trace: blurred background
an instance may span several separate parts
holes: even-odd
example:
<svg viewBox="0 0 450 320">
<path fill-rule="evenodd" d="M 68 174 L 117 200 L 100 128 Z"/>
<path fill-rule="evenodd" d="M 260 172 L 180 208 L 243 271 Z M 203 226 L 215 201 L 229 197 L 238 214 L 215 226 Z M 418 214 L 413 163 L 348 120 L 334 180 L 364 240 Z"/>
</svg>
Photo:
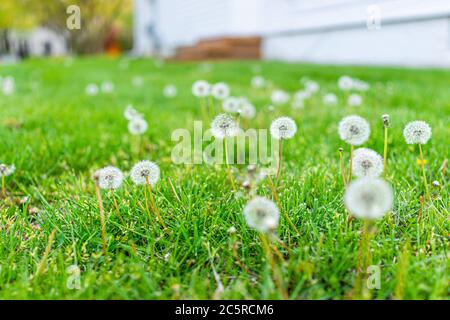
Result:
<svg viewBox="0 0 450 320">
<path fill-rule="evenodd" d="M 450 67 L 450 0 L 233 0 L 4 0 L 0 0 L 0 62 L 16 61 L 32 56 L 57 56 L 95 54 L 149 56 L 178 60 L 270 59 L 327 64 L 348 64 Z M 80 15 L 80 29 L 68 29 L 68 19 L 73 19 L 73 11 L 67 11 L 71 5 L 78 6 Z"/>
</svg>

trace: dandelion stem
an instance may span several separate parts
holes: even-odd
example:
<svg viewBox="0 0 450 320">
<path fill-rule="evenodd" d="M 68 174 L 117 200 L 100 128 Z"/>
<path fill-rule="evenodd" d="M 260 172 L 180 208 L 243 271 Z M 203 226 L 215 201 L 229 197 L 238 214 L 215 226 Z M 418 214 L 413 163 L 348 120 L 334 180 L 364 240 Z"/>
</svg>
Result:
<svg viewBox="0 0 450 320">
<path fill-rule="evenodd" d="M 423 180 L 425 188 L 425 190 L 427 198 L 431 200 L 431 197 L 429 192 L 427 180 L 425 170 L 425 163 L 423 155 L 422 148 L 421 144 L 419 144 L 420 155 L 421 161 L 422 172 L 423 176 Z"/>
<path fill-rule="evenodd" d="M 56 234 L 56 229 L 53 229 L 50 235 L 49 236 L 47 245 L 42 258 L 38 266 L 35 277 L 36 277 L 42 273 L 43 273 L 46 261 L 51 250 L 52 245 Z"/>
<path fill-rule="evenodd" d="M 2 194 L 5 198 L 6 197 L 5 184 L 5 178 L 3 175 L 1 179 L 2 180 L 1 185 L 2 183 Z"/>
<path fill-rule="evenodd" d="M 166 232 L 167 230 L 167 228 L 162 218 L 160 213 L 153 195 L 151 184 L 149 182 L 148 177 L 146 177 L 146 185 L 148 189 L 151 202 L 155 212 L 157 216 L 157 218 L 163 227 Z"/>
<path fill-rule="evenodd" d="M 279 145 L 279 149 L 277 165 L 277 173 L 275 185 L 275 189 L 279 188 L 278 187 L 279 180 L 281 172 L 282 154 L 282 142 L 283 140 L 281 138 Z"/>
<path fill-rule="evenodd" d="M 289 224 L 292 226 L 297 233 L 298 236 L 300 236 L 300 233 L 298 229 L 292 221 L 289 216 L 287 212 L 282 205 L 282 204 L 278 195 L 272 179 L 269 174 L 268 178 L 271 186 L 273 196 L 277 204 L 280 208 Z"/>
<path fill-rule="evenodd" d="M 350 183 L 352 180 L 352 171 L 353 157 L 353 153 L 354 147 L 352 144 L 350 147 L 350 162 L 349 175 L 348 182 Z"/>
<path fill-rule="evenodd" d="M 114 191 L 114 190 L 111 189 L 111 194 L 116 210 L 119 217 L 123 225 L 125 225 L 125 222 L 120 212 L 120 209 L 118 205 Z"/>
<path fill-rule="evenodd" d="M 176 191 L 176 190 L 173 185 L 171 180 L 169 176 L 168 181 L 174 194 L 176 198 L 179 203 L 183 203 L 182 202 Z"/>
<path fill-rule="evenodd" d="M 101 223 L 102 243 L 104 254 L 106 257 L 107 255 L 107 248 L 106 235 L 106 231 L 105 214 L 100 189 L 97 183 L 95 185 L 95 191 L 99 207 Z"/>
<path fill-rule="evenodd" d="M 237 192 L 236 185 L 235 185 L 231 170 L 231 169 L 228 162 L 228 147 L 227 138 L 224 139 L 225 149 L 225 161 L 227 169 L 227 174 L 230 181 L 232 185 L 233 190 L 236 192 Z"/>
<path fill-rule="evenodd" d="M 359 299 L 363 296 L 362 293 L 363 274 L 366 272 L 367 268 L 370 263 L 370 236 L 371 222 L 368 220 L 364 220 L 362 228 L 360 242 L 359 246 L 358 255 L 357 273 L 355 282 L 354 293 L 354 298 Z"/>
<path fill-rule="evenodd" d="M 284 287 L 282 279 L 278 271 L 272 251 L 272 250 L 266 235 L 265 234 L 261 234 L 260 236 L 262 245 L 268 261 L 269 263 L 270 268 L 272 271 L 276 285 L 277 285 L 281 295 L 283 299 L 287 299 L 288 295 Z"/>
<path fill-rule="evenodd" d="M 339 152 L 340 162 L 341 174 L 343 182 L 344 187 L 346 186 L 346 182 L 345 167 L 343 155 L 343 149 L 341 148 L 340 147 Z"/>
<path fill-rule="evenodd" d="M 388 141 L 388 126 L 384 126 L 384 177 L 386 177 L 387 173 L 387 164 L 388 166 L 387 159 Z"/>
</svg>

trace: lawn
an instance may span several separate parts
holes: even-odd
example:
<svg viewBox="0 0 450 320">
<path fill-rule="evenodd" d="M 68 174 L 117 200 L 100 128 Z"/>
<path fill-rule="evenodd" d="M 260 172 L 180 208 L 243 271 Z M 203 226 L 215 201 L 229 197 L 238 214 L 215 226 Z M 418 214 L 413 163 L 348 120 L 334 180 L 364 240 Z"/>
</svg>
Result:
<svg viewBox="0 0 450 320">
<path fill-rule="evenodd" d="M 353 297 L 362 222 L 355 218 L 350 225 L 342 200 L 344 191 L 339 164 L 339 148 L 343 147 L 346 160 L 350 149 L 337 135 L 338 122 L 346 115 L 357 114 L 368 120 L 373 130 L 365 146 L 383 154 L 383 114 L 388 113 L 390 117 L 387 181 L 395 188 L 394 210 L 375 223 L 375 232 L 370 244 L 371 264 L 381 267 L 380 287 L 369 291 L 370 297 L 376 299 L 447 299 L 449 294 L 449 176 L 446 167 L 450 142 L 450 72 L 441 70 L 413 70 L 388 68 L 319 66 L 270 62 L 164 63 L 141 59 L 131 60 L 97 57 L 74 59 L 30 60 L 14 66 L 0 66 L 0 76 L 12 75 L 15 79 L 16 91 L 11 97 L 0 94 L 0 162 L 16 165 L 16 173 L 6 178 L 7 196 L 0 200 L 0 299 L 277 299 L 282 297 L 269 263 L 265 258 L 258 233 L 248 227 L 242 213 L 247 200 L 243 191 L 235 193 L 227 179 L 226 165 L 187 165 L 171 163 L 171 152 L 176 143 L 171 141 L 171 132 L 178 128 L 193 129 L 193 121 L 202 117 L 198 100 L 190 92 L 194 80 L 204 79 L 212 83 L 223 81 L 229 84 L 233 95 L 248 97 L 257 108 L 257 116 L 248 125 L 257 128 L 268 128 L 272 120 L 283 115 L 292 117 L 298 125 L 298 133 L 284 144 L 283 173 L 279 193 L 282 205 L 301 233 L 296 235 L 282 215 L 277 231 L 280 242 L 273 243 L 283 258 L 276 258 L 276 270 L 290 299 L 344 299 Z M 153 190 L 157 204 L 170 232 L 165 232 L 146 211 L 143 189 L 133 185 L 129 179 L 115 193 L 125 225 L 118 216 L 110 192 L 102 191 L 106 215 L 108 255 L 103 255 L 100 216 L 92 177 L 95 170 L 112 164 L 127 173 L 136 161 L 149 158 L 161 167 L 161 179 Z M 270 108 L 270 90 L 252 88 L 249 81 L 257 73 L 271 80 L 272 86 L 293 93 L 301 88 L 300 77 L 307 77 L 320 83 L 321 91 L 308 100 L 301 110 L 287 105 Z M 405 144 L 402 133 L 404 125 L 413 120 L 425 120 L 433 129 L 432 138 L 423 148 L 432 200 L 426 200 L 421 210 L 420 196 L 424 191 L 418 146 Z M 362 93 L 364 101 L 361 107 L 345 106 L 343 93 L 337 89 L 337 80 L 343 73 L 370 83 L 370 90 Z M 150 127 L 140 142 L 128 133 L 124 110 L 130 102 L 144 115 Z M 106 80 L 113 82 L 115 89 L 111 94 L 85 95 L 88 83 L 100 83 Z M 339 102 L 337 106 L 324 105 L 321 98 L 325 92 L 336 92 Z M 72 265 L 80 267 L 80 289 L 71 287 Z M 162 88 L 173 83 L 179 91 L 175 98 L 164 97 Z M 271 198 L 272 192 L 266 180 L 258 185 L 258 194 Z M 246 165 L 234 165 L 234 178 L 237 182 L 246 172 Z M 132 85 L 137 76 L 141 77 L 142 86 Z M 53 230 L 56 236 L 45 254 Z M 142 144 L 141 155 L 136 150 L 137 142 Z M 216 102 L 214 114 L 222 112 Z M 439 187 L 432 186 L 431 181 L 439 181 Z M 228 233 L 231 226 L 237 233 Z"/>
</svg>

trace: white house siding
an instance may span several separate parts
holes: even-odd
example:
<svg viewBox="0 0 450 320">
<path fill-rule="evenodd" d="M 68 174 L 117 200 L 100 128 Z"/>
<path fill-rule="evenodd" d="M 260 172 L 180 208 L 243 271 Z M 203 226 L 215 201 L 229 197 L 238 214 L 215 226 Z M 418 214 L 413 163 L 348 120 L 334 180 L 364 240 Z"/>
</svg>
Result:
<svg viewBox="0 0 450 320">
<path fill-rule="evenodd" d="M 152 1 L 157 3 L 155 10 L 156 29 L 164 54 L 170 53 L 178 46 L 190 45 L 202 39 L 226 36 L 236 36 L 259 35 L 263 37 L 263 54 L 264 58 L 325 63 L 387 64 L 403 65 L 450 66 L 450 0 L 134 0 L 138 1 Z M 369 7 L 375 5 L 380 9 L 381 30 L 368 30 L 366 23 Z M 136 37 L 142 37 L 141 33 L 137 33 Z M 149 13 L 136 12 L 140 15 Z"/>
<path fill-rule="evenodd" d="M 358 0 L 326 0 L 311 2 L 296 0 L 284 0 L 276 1 L 264 0 L 264 19 L 271 22 L 261 31 L 264 35 L 263 54 L 266 58 L 275 59 L 323 63 L 404 65 L 411 66 L 450 66 L 450 0 L 430 0 L 426 1 L 410 0 L 382 0 L 378 1 Z M 381 29 L 369 30 L 366 25 L 368 10 L 370 5 L 377 5 L 380 10 Z"/>
</svg>

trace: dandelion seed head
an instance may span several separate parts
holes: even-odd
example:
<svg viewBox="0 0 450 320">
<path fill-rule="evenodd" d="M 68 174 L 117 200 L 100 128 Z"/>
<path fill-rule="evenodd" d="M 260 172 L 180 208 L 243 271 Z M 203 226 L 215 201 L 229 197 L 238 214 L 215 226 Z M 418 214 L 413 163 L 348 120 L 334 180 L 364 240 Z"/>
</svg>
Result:
<svg viewBox="0 0 450 320">
<path fill-rule="evenodd" d="M 220 114 L 215 117 L 211 124 L 211 132 L 214 137 L 218 139 L 222 139 L 228 137 L 232 137 L 237 135 L 239 129 L 238 125 L 232 116 L 228 114 Z"/>
<path fill-rule="evenodd" d="M 256 110 L 254 106 L 254 105 L 247 101 L 246 101 L 242 103 L 241 102 L 240 114 L 243 118 L 247 119 L 251 119 L 255 117 L 256 115 Z"/>
<path fill-rule="evenodd" d="M 241 101 L 239 98 L 233 97 L 228 97 L 223 101 L 222 106 L 224 111 L 230 113 L 238 113 L 241 105 Z"/>
<path fill-rule="evenodd" d="M 297 130 L 297 128 L 296 124 L 294 120 L 288 117 L 282 117 L 275 119 L 272 123 L 270 128 L 270 132 L 273 138 L 280 140 L 281 139 L 288 139 L 292 138 L 295 134 Z"/>
<path fill-rule="evenodd" d="M 124 117 L 128 120 L 130 121 L 136 118 L 143 118 L 142 114 L 140 114 L 131 104 L 127 106 L 124 112 Z"/>
<path fill-rule="evenodd" d="M 412 121 L 405 126 L 403 133 L 405 140 L 407 144 L 426 144 L 431 137 L 432 133 L 432 129 L 426 122 L 422 121 Z"/>
<path fill-rule="evenodd" d="M 360 145 L 367 141 L 369 137 L 370 133 L 370 126 L 368 122 L 363 118 L 359 116 L 355 115 L 344 117 L 339 124 L 338 132 L 341 139 L 351 145 Z"/>
<path fill-rule="evenodd" d="M 13 94 L 15 90 L 15 80 L 13 77 L 9 76 L 6 76 L 0 83 L 2 87 L 3 94 L 7 96 L 9 96 Z"/>
<path fill-rule="evenodd" d="M 135 117 L 131 119 L 128 124 L 128 128 L 129 132 L 133 135 L 140 135 L 144 134 L 147 130 L 148 128 L 148 124 L 146 120 L 140 117 Z"/>
<path fill-rule="evenodd" d="M 280 214 L 279 210 L 275 203 L 272 201 L 263 197 L 256 196 L 251 200 L 247 203 L 243 210 L 245 219 L 248 225 L 252 228 L 260 232 L 267 232 L 275 230 L 277 227 L 279 222 Z"/>
<path fill-rule="evenodd" d="M 390 121 L 390 116 L 387 114 L 383 114 L 382 117 L 383 123 L 385 127 L 389 127 Z"/>
<path fill-rule="evenodd" d="M 236 228 L 233 226 L 232 226 L 226 231 L 230 234 L 235 234 L 236 232 Z"/>
<path fill-rule="evenodd" d="M 0 164 L 0 177 L 8 176 L 14 173 L 16 168 L 15 169 L 15 165 L 13 163 L 12 165 Z"/>
<path fill-rule="evenodd" d="M 345 91 L 351 90 L 353 87 L 353 80 L 351 77 L 344 75 L 345 76 L 341 76 L 338 80 L 338 86 L 340 90 Z"/>
<path fill-rule="evenodd" d="M 350 94 L 348 98 L 348 105 L 353 107 L 360 106 L 362 105 L 363 100 L 361 96 L 362 95 L 356 94 Z"/>
<path fill-rule="evenodd" d="M 205 97 L 209 95 L 211 90 L 211 86 L 210 85 L 207 81 L 203 80 L 198 80 L 197 82 L 196 80 L 192 86 L 192 92 L 194 96 L 199 97 Z"/>
<path fill-rule="evenodd" d="M 306 92 L 313 93 L 315 93 L 319 91 L 320 87 L 318 83 L 312 80 L 309 80 L 305 82 L 305 88 Z"/>
<path fill-rule="evenodd" d="M 230 96 L 230 89 L 228 85 L 222 82 L 219 83 L 215 84 L 214 84 L 211 89 L 211 93 L 214 98 L 218 100 L 223 100 Z"/>
<path fill-rule="evenodd" d="M 332 106 L 337 104 L 337 97 L 336 95 L 332 93 L 327 93 L 329 94 L 324 95 L 323 100 L 324 104 L 327 105 Z"/>
<path fill-rule="evenodd" d="M 353 181 L 346 189 L 344 197 L 344 202 L 346 207 L 352 215 L 358 218 L 371 219 L 377 219 L 383 217 L 386 213 L 392 209 L 393 203 L 393 192 L 391 186 L 382 179 L 365 177 Z"/>
<path fill-rule="evenodd" d="M 121 170 L 115 167 L 111 166 L 107 166 L 107 167 L 101 169 L 96 172 L 95 176 L 96 176 L 98 180 L 98 184 L 101 189 L 108 189 L 112 190 L 117 189 L 121 186 L 124 176 Z"/>
<path fill-rule="evenodd" d="M 274 105 L 279 105 L 286 104 L 289 100 L 290 98 L 288 93 L 282 90 L 276 90 L 272 92 L 271 96 L 271 100 Z"/>
<path fill-rule="evenodd" d="M 383 159 L 378 153 L 373 150 L 366 148 L 360 148 L 355 150 L 353 154 L 352 165 L 352 171 L 355 176 L 360 177 L 379 177 L 383 171 L 384 166 L 383 163 Z"/>
<path fill-rule="evenodd" d="M 108 81 L 103 81 L 101 85 L 101 91 L 104 93 L 108 94 L 113 92 L 114 90 L 114 84 L 112 82 Z"/>
<path fill-rule="evenodd" d="M 99 90 L 98 86 L 95 84 L 92 83 L 87 85 L 85 90 L 87 95 L 90 96 L 96 96 L 98 94 Z"/>
<path fill-rule="evenodd" d="M 163 93 L 166 98 L 174 98 L 177 94 L 177 89 L 174 85 L 170 84 L 164 87 Z"/>
<path fill-rule="evenodd" d="M 437 187 L 441 186 L 440 185 L 439 181 L 436 180 L 432 182 L 432 185 L 437 188 Z"/>
<path fill-rule="evenodd" d="M 130 175 L 132 182 L 137 185 L 142 185 L 147 183 L 147 179 L 150 185 L 153 186 L 157 183 L 160 178 L 160 170 L 159 166 L 155 163 L 146 159 L 135 164 L 131 170 Z"/>
<path fill-rule="evenodd" d="M 254 76 L 251 81 L 252 88 L 259 89 L 264 87 L 266 83 L 265 79 L 261 76 Z"/>
</svg>

